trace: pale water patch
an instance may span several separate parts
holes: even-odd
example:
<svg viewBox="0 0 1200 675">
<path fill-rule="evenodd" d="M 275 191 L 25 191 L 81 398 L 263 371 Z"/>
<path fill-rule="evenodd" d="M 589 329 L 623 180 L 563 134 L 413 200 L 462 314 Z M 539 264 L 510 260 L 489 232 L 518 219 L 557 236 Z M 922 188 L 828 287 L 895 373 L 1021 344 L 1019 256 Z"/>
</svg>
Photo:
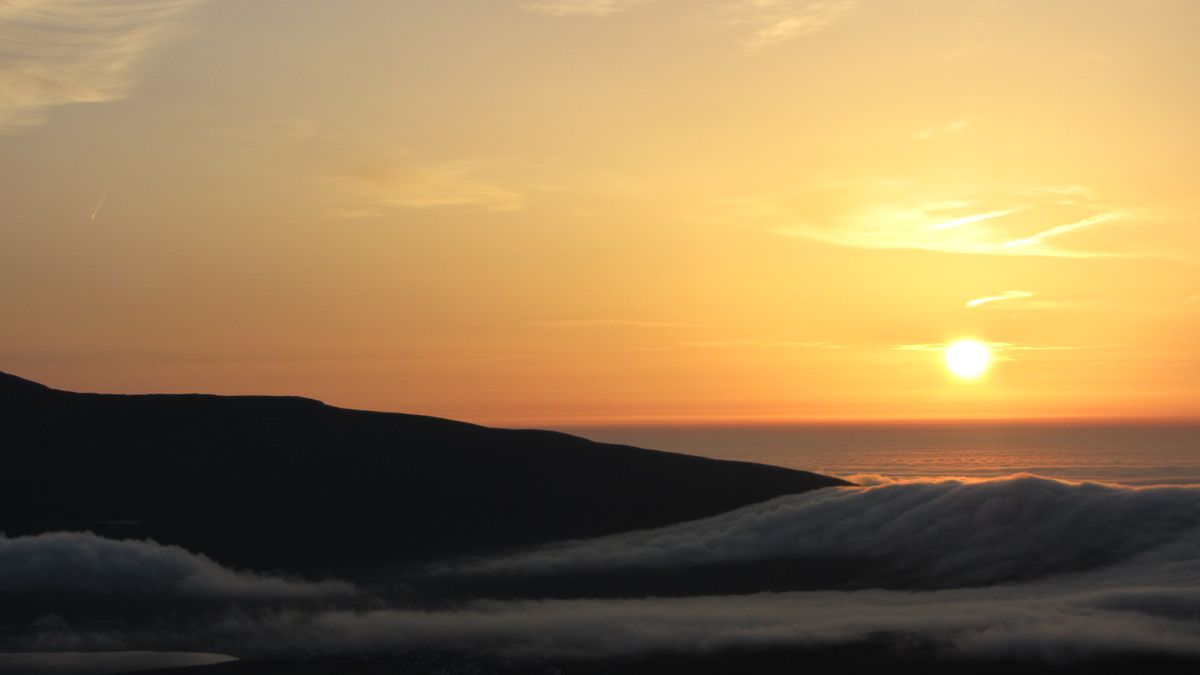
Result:
<svg viewBox="0 0 1200 675">
<path fill-rule="evenodd" d="M 193 666 L 209 665 L 237 660 L 235 657 L 219 654 L 191 652 L 115 651 L 114 652 L 0 653 L 0 675 L 106 675 L 147 670 Z"/>
</svg>

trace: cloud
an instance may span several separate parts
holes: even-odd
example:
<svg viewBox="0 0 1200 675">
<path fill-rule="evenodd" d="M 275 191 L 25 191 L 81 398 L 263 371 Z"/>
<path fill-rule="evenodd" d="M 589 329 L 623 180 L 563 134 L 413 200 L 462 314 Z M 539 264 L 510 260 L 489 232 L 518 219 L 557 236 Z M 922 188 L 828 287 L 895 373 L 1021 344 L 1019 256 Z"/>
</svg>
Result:
<svg viewBox="0 0 1200 675">
<path fill-rule="evenodd" d="M 546 328 L 583 328 L 606 327 L 641 327 L 650 328 L 699 327 L 704 325 L 684 322 L 667 322 L 615 319 L 562 319 L 558 320 L 544 320 L 530 321 L 529 325 Z"/>
<path fill-rule="evenodd" d="M 729 217 L 759 225 L 777 234 L 840 246 L 868 249 L 905 249 L 967 254 L 1075 257 L 1111 257 L 1133 255 L 1136 251 L 1119 251 L 1097 245 L 1095 239 L 1064 237 L 1103 223 L 1122 221 L 1133 222 L 1134 213 L 1087 199 L 1075 190 L 1068 197 L 1054 188 L 1023 188 L 987 194 L 967 190 L 930 193 L 928 187 L 905 180 L 872 182 L 819 184 L 799 193 L 742 199 L 732 202 Z M 1047 240 L 1071 239 L 1071 246 Z"/>
<path fill-rule="evenodd" d="M 726 340 L 724 341 L 694 341 L 682 343 L 685 347 L 708 348 L 736 348 L 740 347 L 755 348 L 805 348 L 828 349 L 843 349 L 844 345 L 823 342 L 803 341 L 755 340 Z"/>
<path fill-rule="evenodd" d="M 746 0 L 734 5 L 729 23 L 734 26 L 747 27 L 753 29 L 753 35 L 746 43 L 747 50 L 754 51 L 778 45 L 802 36 L 825 30 L 840 20 L 859 5 L 859 0 Z"/>
<path fill-rule="evenodd" d="M 1089 657 L 1135 653 L 1200 654 L 1200 489 L 1076 484 L 1021 476 L 1000 480 L 895 482 L 868 488 L 836 488 L 786 497 L 714 517 L 664 528 L 569 543 L 491 559 L 474 571 L 521 568 L 545 573 L 592 568 L 618 571 L 649 564 L 670 571 L 705 562 L 832 554 L 848 558 L 876 556 L 886 564 L 859 589 L 672 598 L 475 600 L 432 609 L 407 606 L 379 596 L 365 603 L 342 600 L 334 593 L 321 603 L 246 611 L 241 607 L 202 616 L 161 615 L 139 628 L 65 631 L 60 619 L 4 636 L 4 647 L 72 645 L 116 649 L 199 649 L 253 655 L 378 653 L 441 650 L 541 659 L 707 653 L 726 648 L 787 647 L 802 648 L 867 643 L 889 634 L 901 642 L 927 644 L 949 656 L 1041 658 L 1064 662 Z M 52 569 L 59 580 L 79 573 L 84 582 L 54 583 L 51 588 L 86 588 L 95 582 L 97 565 L 122 579 L 105 586 L 123 590 L 139 578 L 152 591 L 181 588 L 180 579 L 207 565 L 179 549 L 170 550 L 145 542 L 110 542 L 148 546 L 131 556 L 66 554 L 41 544 L 41 564 L 31 567 L 0 567 L 0 578 L 13 587 Z M 897 575 L 946 581 L 936 590 L 888 590 L 885 582 Z M 220 573 L 200 586 L 234 596 L 247 592 Z"/>
<path fill-rule="evenodd" d="M 118 0 L 103 2 L 84 0 L 17 0 L 0 4 L 0 43 L 5 47 L 0 59 L 0 133 L 43 122 L 45 112 L 56 106 L 117 100 L 127 95 L 134 85 L 138 69 L 152 50 L 172 36 L 182 15 L 200 0 Z"/>
<path fill-rule="evenodd" d="M 382 216 L 388 208 L 418 209 L 452 209 L 482 211 L 515 211 L 523 208 L 523 197 L 511 190 L 479 177 L 481 166 L 479 162 L 442 162 L 433 164 L 398 166 L 371 166 L 354 171 L 327 176 L 324 181 L 334 189 L 337 202 L 326 214 L 332 217 L 349 218 Z"/>
<path fill-rule="evenodd" d="M 751 37 L 745 41 L 745 48 L 751 52 L 781 44 L 794 39 L 828 29 L 858 6 L 862 0 L 730 0 L 722 4 L 724 23 L 732 27 L 751 30 Z M 558 17 L 588 16 L 604 17 L 658 1 L 654 0 L 528 0 L 518 5 L 527 11 Z"/>
<path fill-rule="evenodd" d="M 427 612 L 389 609 L 360 612 L 333 611 L 312 616 L 282 615 L 275 622 L 245 623 L 242 629 L 267 646 L 307 644 L 310 648 L 372 650 L 452 649 L 470 645 L 473 650 L 519 657 L 625 657 L 642 654 L 686 653 L 701 654 L 727 648 L 804 647 L 864 643 L 888 633 L 926 641 L 954 655 L 977 657 L 1037 657 L 1061 660 L 1097 655 L 1145 652 L 1200 655 L 1200 628 L 1187 616 L 1200 608 L 1200 592 L 1181 584 L 1169 588 L 1135 585 L 1119 591 L 1101 587 L 1070 589 L 1031 585 L 1000 589 L 973 589 L 923 593 L 879 591 L 789 593 L 662 599 L 478 602 L 456 610 Z"/>
<path fill-rule="evenodd" d="M 1055 237 L 1121 217 L 1127 215 L 1120 211 L 1099 214 L 1074 222 L 1051 227 L 1029 236 L 1006 242 L 1003 246 L 1012 247 L 1039 245 L 1049 238 Z"/>
<path fill-rule="evenodd" d="M 237 660 L 233 657 L 217 654 L 126 651 L 119 652 L 7 653 L 0 653 L 0 675 L 98 675 L 128 673 L 136 671 L 211 665 Z"/>
<path fill-rule="evenodd" d="M 965 307 L 972 308 L 987 304 L 1009 300 L 1024 299 L 1034 297 L 1034 293 L 1028 291 L 1018 290 L 1009 290 L 996 295 L 982 297 L 969 300 L 965 303 Z"/>
<path fill-rule="evenodd" d="M 118 540 L 104 538 L 88 532 L 58 532 L 10 538 L 0 534 L 0 594 L 73 593 L 150 596 L 184 596 L 249 600 L 306 599 L 354 595 L 354 588 L 342 581 L 306 582 L 231 570 L 202 555 L 197 555 L 177 546 L 165 546 L 152 541 Z"/>
<path fill-rule="evenodd" d="M 974 223 L 995 219 L 1010 215 L 1017 212 L 1017 209 L 1002 210 L 979 213 L 953 218 L 949 220 L 929 225 L 929 229 L 936 230 L 945 230 L 960 227 Z"/>
<path fill-rule="evenodd" d="M 531 12 L 558 17 L 579 16 L 605 16 L 640 5 L 655 1 L 656 0 L 529 0 L 520 4 L 523 9 Z"/>
<path fill-rule="evenodd" d="M 1136 489 L 1091 483 L 1074 484 L 1028 476 L 997 480 L 947 480 L 892 483 L 862 488 L 833 488 L 777 499 L 707 519 L 659 529 L 570 543 L 469 564 L 463 570 L 475 573 L 533 573 L 654 568 L 767 560 L 833 559 L 868 563 L 862 582 L 871 585 L 954 587 L 995 584 L 1075 571 L 1105 562 L 1125 560 L 1200 528 L 1200 490 L 1172 487 Z"/>
<path fill-rule="evenodd" d="M 958 134 L 966 130 L 971 127 L 971 122 L 967 120 L 957 120 L 938 126 L 926 128 L 916 133 L 915 137 L 920 140 L 925 141 L 930 141 L 940 137 Z"/>
<path fill-rule="evenodd" d="M 1110 350 L 1115 347 L 1123 347 L 1128 345 L 1015 345 L 1010 342 L 985 342 L 990 351 L 1003 354 L 1005 352 L 1078 352 L 1092 350 Z M 893 350 L 904 352 L 945 352 L 949 342 L 917 342 L 917 344 L 907 345 L 893 345 Z"/>
</svg>

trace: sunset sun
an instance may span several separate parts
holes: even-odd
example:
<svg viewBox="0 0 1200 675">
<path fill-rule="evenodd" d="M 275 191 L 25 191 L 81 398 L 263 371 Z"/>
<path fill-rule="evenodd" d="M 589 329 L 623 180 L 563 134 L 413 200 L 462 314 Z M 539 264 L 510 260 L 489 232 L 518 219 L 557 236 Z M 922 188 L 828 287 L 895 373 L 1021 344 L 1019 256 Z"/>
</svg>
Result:
<svg viewBox="0 0 1200 675">
<path fill-rule="evenodd" d="M 952 342 L 945 348 L 944 357 L 946 366 L 951 373 L 957 377 L 967 379 L 979 377 L 988 369 L 991 361 L 991 355 L 986 345 L 976 340 L 963 339 Z"/>
</svg>

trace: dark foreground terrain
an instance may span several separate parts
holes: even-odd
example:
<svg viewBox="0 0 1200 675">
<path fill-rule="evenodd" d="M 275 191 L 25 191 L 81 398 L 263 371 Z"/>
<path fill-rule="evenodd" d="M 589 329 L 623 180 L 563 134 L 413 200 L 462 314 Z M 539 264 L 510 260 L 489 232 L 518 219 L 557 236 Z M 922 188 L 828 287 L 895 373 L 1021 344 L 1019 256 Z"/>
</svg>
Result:
<svg viewBox="0 0 1200 675">
<path fill-rule="evenodd" d="M 782 495 L 845 483 L 837 479 L 794 470 L 597 443 L 560 433 L 495 429 L 436 418 L 341 409 L 303 398 L 190 395 L 114 395 L 69 393 L 0 372 L 0 531 L 12 536 L 53 531 L 92 531 L 107 537 L 151 539 L 206 554 L 224 565 L 344 575 L 356 568 L 386 563 L 408 562 L 658 526 L 703 517 Z"/>
</svg>

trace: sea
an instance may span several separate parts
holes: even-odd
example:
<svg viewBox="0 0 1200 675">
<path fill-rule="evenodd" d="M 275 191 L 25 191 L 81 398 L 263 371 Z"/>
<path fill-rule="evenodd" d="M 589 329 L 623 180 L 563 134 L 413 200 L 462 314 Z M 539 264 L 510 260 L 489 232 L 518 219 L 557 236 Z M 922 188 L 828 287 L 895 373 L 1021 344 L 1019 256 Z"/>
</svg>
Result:
<svg viewBox="0 0 1200 675">
<path fill-rule="evenodd" d="M 920 424 L 831 425 L 679 425 L 559 427 L 563 431 L 598 441 L 678 452 L 712 458 L 768 464 L 838 476 L 863 485 L 926 478 L 993 478 L 1027 473 L 1060 480 L 1114 483 L 1133 486 L 1166 485 L 1200 486 L 1200 424 L 1054 423 L 924 423 Z"/>
</svg>

